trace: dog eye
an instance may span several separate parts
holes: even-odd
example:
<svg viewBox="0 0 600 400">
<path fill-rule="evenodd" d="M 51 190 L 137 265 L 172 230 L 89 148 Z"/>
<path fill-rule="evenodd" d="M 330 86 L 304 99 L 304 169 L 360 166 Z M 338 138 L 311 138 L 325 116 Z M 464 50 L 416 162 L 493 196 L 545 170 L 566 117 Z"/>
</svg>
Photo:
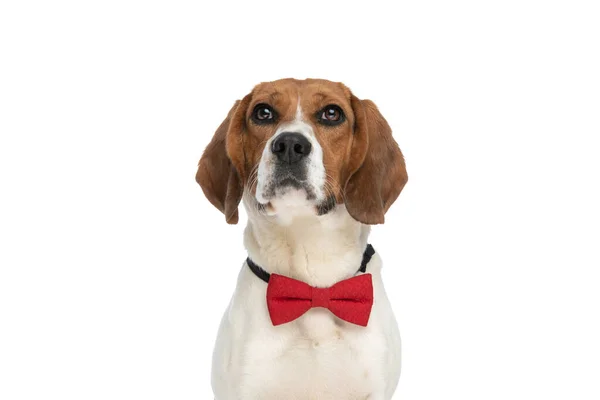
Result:
<svg viewBox="0 0 600 400">
<path fill-rule="evenodd" d="M 327 125 L 337 125 L 344 121 L 345 116 L 343 112 L 339 106 L 335 105 L 328 105 L 320 111 L 317 118 L 320 123 Z"/>
<path fill-rule="evenodd" d="M 276 113 L 269 105 L 265 104 L 258 104 L 254 109 L 252 116 L 252 118 L 256 123 L 261 124 L 265 124 L 270 123 L 274 121 L 276 117 Z"/>
</svg>

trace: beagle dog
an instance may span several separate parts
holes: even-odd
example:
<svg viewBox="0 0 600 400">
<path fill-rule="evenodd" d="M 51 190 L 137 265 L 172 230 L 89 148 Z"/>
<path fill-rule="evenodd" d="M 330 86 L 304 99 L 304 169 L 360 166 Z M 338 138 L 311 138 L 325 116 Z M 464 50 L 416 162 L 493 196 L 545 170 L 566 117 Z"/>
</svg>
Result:
<svg viewBox="0 0 600 400">
<path fill-rule="evenodd" d="M 213 355 L 212 385 L 216 400 L 383 400 L 392 398 L 400 375 L 400 334 L 382 282 L 380 257 L 367 242 L 371 225 L 383 223 L 386 212 L 399 195 L 407 180 L 404 158 L 392 135 L 390 127 L 373 102 L 357 99 L 344 84 L 318 79 L 284 79 L 258 85 L 241 100 L 236 101 L 205 150 L 199 162 L 196 178 L 208 200 L 223 213 L 229 224 L 238 223 L 238 205 L 242 202 L 249 217 L 243 240 L 249 256 L 241 269 L 234 294 L 221 322 Z"/>
</svg>

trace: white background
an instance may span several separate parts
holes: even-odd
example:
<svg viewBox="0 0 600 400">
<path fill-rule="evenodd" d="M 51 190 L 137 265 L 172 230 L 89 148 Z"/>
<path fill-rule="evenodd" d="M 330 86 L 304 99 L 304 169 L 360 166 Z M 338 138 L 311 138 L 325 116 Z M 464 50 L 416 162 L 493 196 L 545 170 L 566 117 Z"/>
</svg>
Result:
<svg viewBox="0 0 600 400">
<path fill-rule="evenodd" d="M 241 239 L 246 215 L 237 226 L 227 226 L 222 215 L 207 202 L 193 178 L 200 154 L 232 104 L 259 82 L 286 77 L 318 77 L 345 82 L 359 97 L 373 99 L 387 118 L 406 157 L 410 181 L 382 225 L 373 229 L 371 241 L 384 259 L 384 277 L 403 335 L 403 373 L 395 399 L 600 399 L 600 193 L 600 27 L 597 1 L 432 1 L 422 0 L 382 3 L 253 1 L 243 3 L 155 1 L 40 2 L 4 1 L 0 7 L 0 399 L 211 399 L 210 362 L 214 337 L 245 254 Z"/>
</svg>

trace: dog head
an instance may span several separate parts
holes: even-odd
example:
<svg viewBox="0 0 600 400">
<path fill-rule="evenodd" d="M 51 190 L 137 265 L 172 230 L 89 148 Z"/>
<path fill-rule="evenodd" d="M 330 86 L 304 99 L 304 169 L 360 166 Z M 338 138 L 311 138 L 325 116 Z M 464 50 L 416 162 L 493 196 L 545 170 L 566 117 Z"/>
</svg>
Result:
<svg viewBox="0 0 600 400">
<path fill-rule="evenodd" d="M 254 206 L 271 216 L 299 210 L 317 215 L 326 214 L 340 204 L 344 204 L 349 214 L 363 224 L 383 224 L 385 213 L 396 199 L 407 181 L 407 174 L 402 153 L 392 136 L 390 127 L 373 102 L 356 98 L 344 84 L 321 80 L 310 79 L 304 80 L 285 79 L 257 85 L 250 94 L 235 103 L 204 152 L 199 163 L 196 179 L 209 201 L 224 214 L 227 222 L 234 224 L 238 222 L 238 206 L 245 193 Z"/>
</svg>

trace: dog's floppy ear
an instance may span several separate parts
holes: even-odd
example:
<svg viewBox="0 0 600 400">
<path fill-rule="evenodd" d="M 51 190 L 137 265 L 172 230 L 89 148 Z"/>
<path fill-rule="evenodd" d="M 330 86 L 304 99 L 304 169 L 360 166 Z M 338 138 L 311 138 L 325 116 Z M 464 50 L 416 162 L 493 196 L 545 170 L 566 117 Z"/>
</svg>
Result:
<svg viewBox="0 0 600 400">
<path fill-rule="evenodd" d="M 355 117 L 354 140 L 351 152 L 351 162 L 354 166 L 345 188 L 345 204 L 350 215 L 355 219 L 365 224 L 379 224 L 384 222 L 384 215 L 399 195 L 408 179 L 404 158 L 398 145 L 392 136 L 391 128 L 372 101 L 368 100 L 360 100 L 352 95 L 351 103 Z"/>
<path fill-rule="evenodd" d="M 227 149 L 232 147 L 227 142 L 234 139 L 227 139 L 231 136 L 239 139 L 243 130 L 246 108 L 249 101 L 248 95 L 244 100 L 237 100 L 225 119 L 217 129 L 211 141 L 206 148 L 199 162 L 196 176 L 196 180 L 201 187 L 208 200 L 225 215 L 226 222 L 230 224 L 236 224 L 239 218 L 238 213 L 238 207 L 243 195 L 243 181 L 244 177 L 243 162 L 232 163 L 232 159 Z"/>
</svg>

